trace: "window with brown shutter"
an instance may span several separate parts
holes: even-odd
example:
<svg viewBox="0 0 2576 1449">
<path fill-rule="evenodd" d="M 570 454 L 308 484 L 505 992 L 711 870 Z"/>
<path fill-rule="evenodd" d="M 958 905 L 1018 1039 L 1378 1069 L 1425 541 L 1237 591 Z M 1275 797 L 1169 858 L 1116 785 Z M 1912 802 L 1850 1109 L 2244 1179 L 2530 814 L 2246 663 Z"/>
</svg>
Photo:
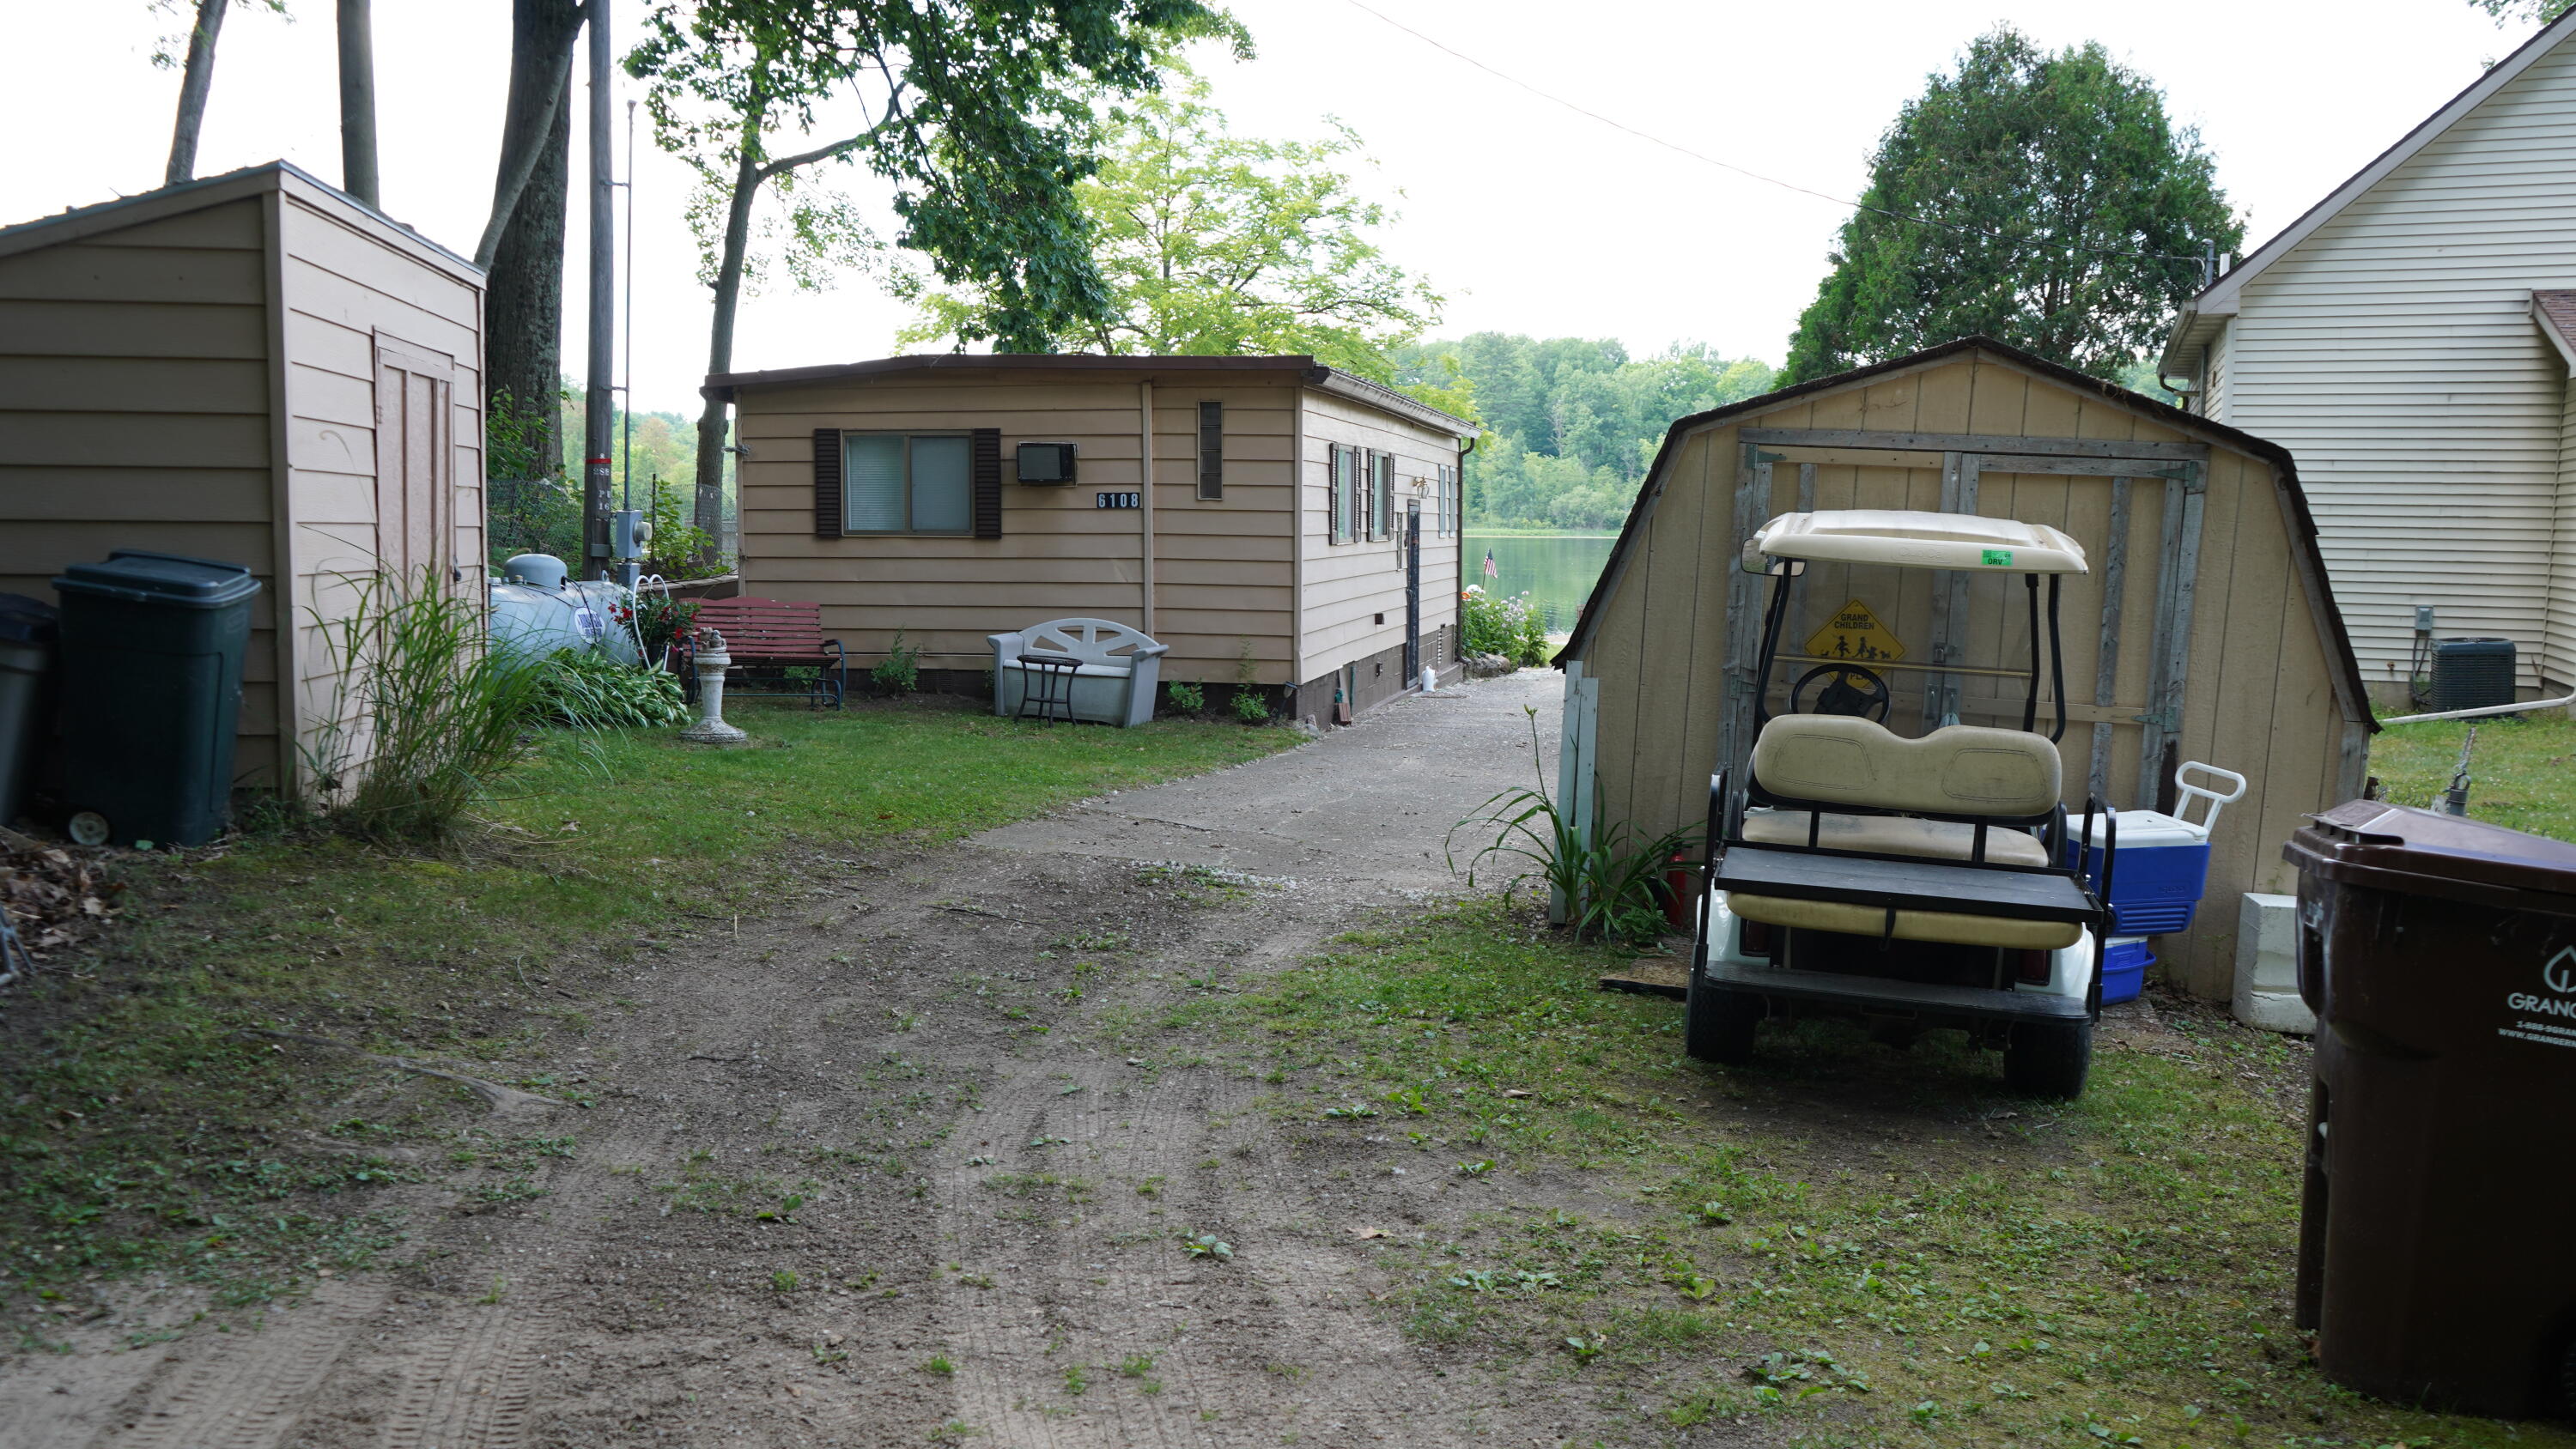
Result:
<svg viewBox="0 0 2576 1449">
<path fill-rule="evenodd" d="M 1394 458 L 1390 453 L 1372 450 L 1369 459 L 1368 481 L 1370 522 L 1370 538 L 1374 541 L 1383 541 L 1391 537 L 1393 505 L 1392 491 Z"/>
<path fill-rule="evenodd" d="M 840 537 L 843 532 L 843 451 L 841 429 L 819 428 L 813 431 L 814 532 L 817 537 Z"/>
<path fill-rule="evenodd" d="M 972 431 L 971 446 L 973 536 L 980 539 L 994 539 L 1002 536 L 1001 464 L 1000 430 L 996 428 L 979 428 Z"/>
<path fill-rule="evenodd" d="M 1217 501 L 1223 498 L 1223 460 L 1222 437 L 1223 405 L 1221 401 L 1202 401 L 1199 405 L 1199 450 L 1198 499 L 1205 501 Z"/>
</svg>

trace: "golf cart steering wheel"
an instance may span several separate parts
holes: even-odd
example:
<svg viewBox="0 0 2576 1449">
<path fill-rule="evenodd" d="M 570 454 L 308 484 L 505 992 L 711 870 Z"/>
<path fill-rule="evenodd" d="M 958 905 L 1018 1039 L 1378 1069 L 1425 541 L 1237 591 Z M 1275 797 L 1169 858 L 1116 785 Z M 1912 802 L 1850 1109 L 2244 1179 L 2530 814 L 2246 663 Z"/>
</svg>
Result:
<svg viewBox="0 0 2576 1449">
<path fill-rule="evenodd" d="M 1868 669 L 1853 665 L 1836 663 L 1817 666 L 1804 674 L 1793 685 L 1789 699 L 1789 713 L 1810 712 L 1825 715 L 1854 716 L 1884 722 L 1892 702 L 1891 692 L 1884 679 Z M 1799 700 L 1811 683 L 1826 675 L 1834 678 L 1818 695 L 1813 711 L 1802 711 Z"/>
</svg>

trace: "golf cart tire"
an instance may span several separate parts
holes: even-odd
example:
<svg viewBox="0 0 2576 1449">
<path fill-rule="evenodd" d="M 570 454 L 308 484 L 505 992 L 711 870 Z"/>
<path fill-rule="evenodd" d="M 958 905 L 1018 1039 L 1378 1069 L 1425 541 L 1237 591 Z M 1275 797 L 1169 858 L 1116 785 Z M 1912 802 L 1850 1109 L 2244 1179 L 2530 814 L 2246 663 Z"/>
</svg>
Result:
<svg viewBox="0 0 2576 1449">
<path fill-rule="evenodd" d="M 1767 1013 L 1767 1002 L 1755 993 L 1717 986 L 1695 972 L 1687 993 L 1685 1051 L 1695 1059 L 1726 1065 L 1744 1065 L 1752 1059 L 1757 1028 Z"/>
<path fill-rule="evenodd" d="M 2071 1101 L 2081 1095 L 2086 1081 L 2092 1052 L 2093 1026 L 2090 1021 L 2020 1022 L 2013 1024 L 2003 1057 L 2006 1085 L 2016 1093 Z"/>
</svg>

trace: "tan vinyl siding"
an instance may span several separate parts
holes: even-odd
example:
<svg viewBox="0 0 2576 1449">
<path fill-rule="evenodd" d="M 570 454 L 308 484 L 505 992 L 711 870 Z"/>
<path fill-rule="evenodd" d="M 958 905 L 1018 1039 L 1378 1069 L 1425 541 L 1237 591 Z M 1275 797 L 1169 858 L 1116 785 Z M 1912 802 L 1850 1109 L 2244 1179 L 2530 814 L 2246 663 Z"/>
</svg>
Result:
<svg viewBox="0 0 2576 1449">
<path fill-rule="evenodd" d="M 52 597 L 48 581 L 67 564 L 135 546 L 246 564 L 258 577 L 236 768 L 243 784 L 280 785 L 297 770 L 297 752 L 281 735 L 281 679 L 291 672 L 306 737 L 333 684 L 310 611 L 334 612 L 348 595 L 329 581 L 376 566 L 375 355 L 388 343 L 453 359 L 447 506 L 466 597 L 481 598 L 480 274 L 290 169 L 257 168 L 0 233 L 0 589 Z"/>
<path fill-rule="evenodd" d="M 2527 314 L 2531 290 L 2576 286 L 2576 45 L 2549 52 L 2246 282 L 2227 336 L 2226 385 L 2214 395 L 2211 416 L 2286 445 L 2298 459 L 2353 641 L 2374 688 L 2397 686 L 2411 650 L 2413 606 L 2435 604 L 2442 634 L 2504 634 L 2518 643 L 2524 685 L 2576 676 L 2576 651 L 2549 618 L 2576 611 L 2569 572 L 2552 564 L 2559 517 L 2565 366 Z"/>
<path fill-rule="evenodd" d="M 236 770 L 256 782 L 272 778 L 278 760 L 275 619 L 262 198 L 247 197 L 146 224 L 0 257 L 0 590 L 54 599 L 49 580 L 71 562 L 102 559 L 115 547 L 137 547 L 234 561 L 250 566 L 264 584 L 253 614 Z"/>
<path fill-rule="evenodd" d="M 387 349 L 449 368 L 448 467 L 437 505 L 446 509 L 446 559 L 462 577 L 452 584 L 470 599 L 485 591 L 480 357 L 481 293 L 477 284 L 423 263 L 402 246 L 338 211 L 318 207 L 290 193 L 283 198 L 281 274 L 284 282 L 285 418 L 292 513 L 289 529 L 299 637 L 296 653 L 304 718 L 326 718 L 340 692 L 326 633 L 313 619 L 341 615 L 356 592 L 352 581 L 379 569 L 378 471 L 378 360 Z M 354 709 L 355 700 L 339 699 L 343 712 Z"/>
<path fill-rule="evenodd" d="M 993 373 L 848 379 L 746 390 L 738 400 L 742 510 L 741 560 L 747 594 L 821 603 L 824 626 L 862 665 L 883 658 L 899 628 L 931 669 L 981 671 L 992 663 L 987 636 L 1062 617 L 1096 617 L 1141 626 L 1141 511 L 1097 509 L 1094 495 L 1139 488 L 1140 373 Z M 1247 640 L 1264 684 L 1289 684 L 1290 505 L 1295 393 L 1287 378 L 1237 375 L 1161 378 L 1153 393 L 1157 634 L 1169 646 L 1163 677 L 1231 683 Z M 949 536 L 814 536 L 812 435 L 818 427 L 855 432 L 955 432 L 998 428 L 1003 452 L 1001 538 Z M 1020 441 L 1072 441 L 1078 448 L 1072 485 L 1019 485 L 1014 454 Z M 1222 500 L 1196 498 L 1200 402 L 1222 401 L 1226 473 Z"/>
<path fill-rule="evenodd" d="M 2165 442 L 2188 439 L 2150 416 L 1980 353 L 1786 401 L 1778 408 L 1701 426 L 1677 439 L 1652 479 L 1581 658 L 1586 673 L 1601 680 L 1595 762 L 1605 815 L 1649 835 L 1703 818 L 1725 710 L 1728 589 L 1737 561 L 1734 499 L 1743 471 L 1740 427 L 1870 429 Z M 2208 898 L 2190 934 L 2160 939 L 2156 950 L 2174 979 L 2207 996 L 2229 989 L 2238 893 L 2291 888 L 2279 849 L 2301 814 L 2332 805 L 2347 709 L 2337 693 L 2328 601 L 2306 591 L 2285 496 L 2264 460 L 2217 445 L 2209 460 L 2203 538 L 2179 743 L 2181 758 L 2209 761 L 2249 776 L 2248 796 L 2226 811 L 2214 840 Z M 2113 723 L 2107 798 L 2118 807 L 2134 805 L 2152 656 L 2163 480 L 2132 479 L 2120 651 L 2111 706 L 2093 705 L 2112 481 L 2107 477 L 1984 472 L 1976 511 L 2061 527 L 2086 547 L 2094 572 L 2064 580 L 2062 642 L 2070 721 L 2062 746 L 2069 805 L 2082 808 L 2096 719 Z M 1938 508 L 1941 456 L 1765 445 L 1777 454 L 1766 517 L 1798 508 L 1798 463 L 1816 464 L 1816 508 Z M 1933 575 L 1928 571 L 1820 563 L 1803 579 L 1782 638 L 1791 654 L 1850 598 L 1865 601 L 1919 662 L 1928 654 Z M 2019 577 L 1971 577 L 1964 664 L 2022 668 L 2030 651 Z M 2019 728 L 2022 693 L 2015 682 L 1969 677 L 1960 709 L 1965 722 Z M 1891 727 L 1918 735 L 1924 675 L 1891 668 Z M 1805 668 L 1791 665 L 1774 678 L 1774 708 L 1783 684 Z M 2043 689 L 2041 728 L 2055 712 Z"/>
<path fill-rule="evenodd" d="M 1419 500 L 1423 510 L 1421 581 L 1423 636 L 1456 621 L 1462 537 L 1437 534 L 1437 468 L 1458 464 L 1458 438 L 1310 387 L 1302 390 L 1305 438 L 1298 536 L 1303 555 L 1303 602 L 1298 679 L 1315 680 L 1351 661 L 1403 645 L 1405 621 L 1404 560 L 1396 538 L 1331 542 L 1329 448 L 1335 444 L 1392 453 L 1396 459 L 1393 513 L 1399 522 L 1409 502 Z"/>
</svg>

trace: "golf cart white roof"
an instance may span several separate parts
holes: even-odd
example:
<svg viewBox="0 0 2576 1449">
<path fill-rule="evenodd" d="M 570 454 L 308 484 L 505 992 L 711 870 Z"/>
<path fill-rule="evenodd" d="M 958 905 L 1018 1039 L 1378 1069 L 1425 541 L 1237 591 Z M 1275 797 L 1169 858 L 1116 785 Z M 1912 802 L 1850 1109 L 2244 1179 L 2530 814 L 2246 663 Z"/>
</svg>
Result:
<svg viewBox="0 0 2576 1449">
<path fill-rule="evenodd" d="M 1943 569 L 1988 569 L 2019 574 L 2085 574 L 2088 570 L 2083 548 L 2065 533 L 2046 525 L 1974 515 L 1894 510 L 1834 510 L 1780 515 L 1766 523 L 1749 542 L 1747 553 L 1769 558 Z"/>
</svg>

